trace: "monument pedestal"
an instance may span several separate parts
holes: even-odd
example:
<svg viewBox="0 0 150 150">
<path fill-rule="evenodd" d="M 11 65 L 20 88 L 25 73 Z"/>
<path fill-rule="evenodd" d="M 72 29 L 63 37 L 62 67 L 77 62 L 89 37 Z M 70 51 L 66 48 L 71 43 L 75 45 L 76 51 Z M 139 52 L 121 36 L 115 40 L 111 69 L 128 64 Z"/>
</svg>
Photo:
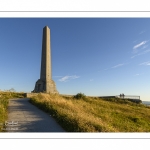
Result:
<svg viewBox="0 0 150 150">
<path fill-rule="evenodd" d="M 46 87 L 47 91 L 46 89 L 47 93 L 58 93 L 58 92 L 56 88 L 55 82 L 52 80 L 48 80 L 46 83 Z"/>
<path fill-rule="evenodd" d="M 38 82 L 36 82 L 34 90 L 31 92 L 37 93 L 41 92 L 50 93 L 58 93 L 57 89 L 56 88 L 55 82 L 52 80 L 45 81 L 40 79 L 38 80 L 36 81 Z"/>
</svg>

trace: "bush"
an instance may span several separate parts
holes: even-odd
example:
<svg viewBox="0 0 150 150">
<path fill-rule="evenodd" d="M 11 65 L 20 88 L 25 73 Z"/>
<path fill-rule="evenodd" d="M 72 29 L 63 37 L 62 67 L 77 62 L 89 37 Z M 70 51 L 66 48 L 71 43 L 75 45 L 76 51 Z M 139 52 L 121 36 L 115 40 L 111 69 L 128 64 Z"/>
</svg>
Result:
<svg viewBox="0 0 150 150">
<path fill-rule="evenodd" d="M 74 98 L 77 99 L 85 99 L 86 96 L 82 93 L 79 93 L 75 95 Z"/>
</svg>

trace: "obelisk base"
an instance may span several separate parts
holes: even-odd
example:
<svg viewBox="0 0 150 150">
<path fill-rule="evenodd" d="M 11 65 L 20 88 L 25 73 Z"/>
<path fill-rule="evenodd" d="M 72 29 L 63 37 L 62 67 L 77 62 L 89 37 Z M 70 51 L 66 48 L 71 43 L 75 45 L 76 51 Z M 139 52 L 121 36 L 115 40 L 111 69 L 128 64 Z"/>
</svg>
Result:
<svg viewBox="0 0 150 150">
<path fill-rule="evenodd" d="M 56 88 L 55 82 L 52 80 L 50 80 L 46 81 L 46 82 L 40 79 L 38 80 L 36 81 L 38 82 L 36 82 L 34 90 L 31 92 L 37 93 L 41 92 L 46 93 L 58 93 L 57 89 Z"/>
<path fill-rule="evenodd" d="M 57 93 L 58 95 L 58 92 L 56 88 L 55 82 L 52 80 L 48 80 L 46 83 L 46 93 Z"/>
</svg>

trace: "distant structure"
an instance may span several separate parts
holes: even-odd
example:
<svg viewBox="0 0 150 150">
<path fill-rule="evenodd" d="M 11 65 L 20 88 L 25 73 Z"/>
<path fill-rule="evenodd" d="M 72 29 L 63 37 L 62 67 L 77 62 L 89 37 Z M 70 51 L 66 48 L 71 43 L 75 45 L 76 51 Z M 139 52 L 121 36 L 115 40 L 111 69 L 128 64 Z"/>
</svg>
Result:
<svg viewBox="0 0 150 150">
<path fill-rule="evenodd" d="M 40 80 L 39 78 L 35 84 L 35 87 L 33 91 L 31 92 L 37 93 L 41 92 L 50 93 L 58 93 L 57 89 L 56 88 L 55 82 L 52 79 L 52 73 L 51 56 L 51 49 L 50 34 L 50 30 L 48 26 L 46 26 L 43 28 L 43 32 L 42 47 L 42 52 L 41 61 L 41 65 Z"/>
</svg>

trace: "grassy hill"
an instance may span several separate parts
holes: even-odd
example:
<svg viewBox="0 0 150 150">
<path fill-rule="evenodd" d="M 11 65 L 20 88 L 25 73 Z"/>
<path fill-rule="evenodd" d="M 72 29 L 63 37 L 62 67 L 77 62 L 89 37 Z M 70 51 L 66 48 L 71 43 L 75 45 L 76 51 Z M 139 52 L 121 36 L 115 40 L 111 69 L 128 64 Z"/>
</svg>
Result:
<svg viewBox="0 0 150 150">
<path fill-rule="evenodd" d="M 89 97 L 82 95 L 76 95 L 75 97 L 71 96 L 63 96 L 55 94 L 40 94 L 31 98 L 30 102 L 38 107 L 43 110 L 47 112 L 58 121 L 58 122 L 66 131 L 71 132 L 150 132 L 150 107 L 142 104 L 138 104 L 125 100 L 117 98 L 104 98 L 106 99 L 100 98 Z M 7 111 L 9 100 L 10 98 L 23 97 L 23 93 L 9 92 L 0 92 L 0 132 L 7 117 Z"/>
<path fill-rule="evenodd" d="M 72 97 L 62 96 L 54 94 L 39 94 L 36 96 L 31 98 L 30 102 L 38 107 L 43 110 L 47 112 L 57 120 L 58 122 L 66 131 L 71 132 L 150 132 L 150 107 L 142 104 L 138 104 L 125 100 L 117 98 L 109 98 L 105 99 L 101 98 L 95 98 L 76 95 L 78 96 Z"/>
</svg>

